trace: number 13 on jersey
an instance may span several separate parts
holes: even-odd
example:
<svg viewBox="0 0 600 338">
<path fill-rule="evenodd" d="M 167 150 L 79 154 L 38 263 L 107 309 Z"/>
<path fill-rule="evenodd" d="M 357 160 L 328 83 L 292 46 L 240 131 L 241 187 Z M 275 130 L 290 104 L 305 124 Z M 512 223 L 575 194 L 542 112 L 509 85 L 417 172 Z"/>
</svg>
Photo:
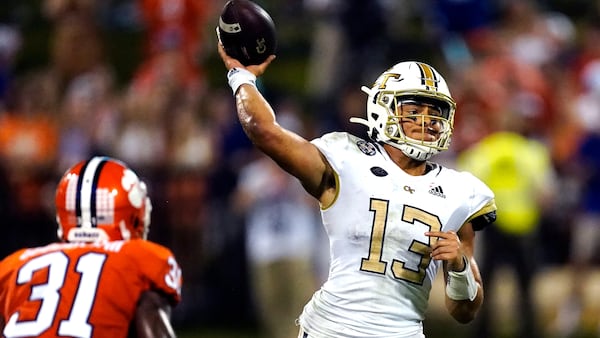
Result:
<svg viewBox="0 0 600 338">
<path fill-rule="evenodd" d="M 382 259 L 383 249 L 385 244 L 386 228 L 388 221 L 388 215 L 389 201 L 373 198 L 370 199 L 370 211 L 374 214 L 370 240 L 370 249 L 366 258 L 362 258 L 360 270 L 380 274 L 385 274 L 388 263 Z M 406 262 L 395 259 L 391 261 L 391 272 L 395 278 L 417 284 L 422 285 L 426 275 L 426 269 L 429 265 L 431 259 L 430 255 L 431 247 L 437 239 L 433 238 L 429 238 L 427 243 L 413 239 L 410 245 L 404 249 L 414 254 L 419 261 L 418 266 L 418 270 L 414 270 L 406 266 Z M 416 221 L 429 227 L 431 231 L 441 231 L 442 225 L 438 217 L 425 211 L 412 206 L 404 205 L 402 212 L 402 221 L 414 226 Z"/>
</svg>

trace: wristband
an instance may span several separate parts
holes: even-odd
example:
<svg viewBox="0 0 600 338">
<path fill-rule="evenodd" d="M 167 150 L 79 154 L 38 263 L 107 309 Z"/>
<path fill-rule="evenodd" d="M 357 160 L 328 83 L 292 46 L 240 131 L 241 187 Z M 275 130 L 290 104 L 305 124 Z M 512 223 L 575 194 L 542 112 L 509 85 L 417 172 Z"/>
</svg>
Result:
<svg viewBox="0 0 600 338">
<path fill-rule="evenodd" d="M 232 68 L 227 72 L 228 83 L 232 90 L 234 95 L 238 92 L 237 91 L 242 84 L 249 84 L 256 87 L 256 76 L 248 70 L 241 68 Z"/>
<path fill-rule="evenodd" d="M 464 256 L 463 259 L 466 267 L 460 272 L 452 271 L 448 271 L 448 279 L 446 287 L 446 293 L 449 298 L 453 300 L 467 300 L 473 301 L 476 297 L 478 289 L 478 286 L 468 261 Z"/>
</svg>

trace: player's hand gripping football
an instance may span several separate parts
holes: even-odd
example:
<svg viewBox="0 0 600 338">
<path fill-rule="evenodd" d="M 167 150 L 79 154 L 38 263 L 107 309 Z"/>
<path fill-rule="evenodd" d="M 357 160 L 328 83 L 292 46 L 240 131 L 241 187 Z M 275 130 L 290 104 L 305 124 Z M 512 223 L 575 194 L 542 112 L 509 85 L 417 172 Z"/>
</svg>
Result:
<svg viewBox="0 0 600 338">
<path fill-rule="evenodd" d="M 218 46 L 218 52 L 227 70 L 234 68 L 242 68 L 246 69 L 258 77 L 262 75 L 270 64 L 275 58 L 275 55 L 271 55 L 262 63 L 258 65 L 251 65 L 245 66 L 238 60 L 230 56 L 226 53 L 224 48 L 220 40 L 218 30 L 217 28 Z"/>
<path fill-rule="evenodd" d="M 437 240 L 431 248 L 431 257 L 435 260 L 442 260 L 447 262 L 447 267 L 449 271 L 462 271 L 465 267 L 465 262 L 463 258 L 466 256 L 462 249 L 461 242 L 456 232 L 452 231 L 445 232 L 439 231 L 431 231 L 424 234 L 433 238 L 437 238 Z"/>
</svg>

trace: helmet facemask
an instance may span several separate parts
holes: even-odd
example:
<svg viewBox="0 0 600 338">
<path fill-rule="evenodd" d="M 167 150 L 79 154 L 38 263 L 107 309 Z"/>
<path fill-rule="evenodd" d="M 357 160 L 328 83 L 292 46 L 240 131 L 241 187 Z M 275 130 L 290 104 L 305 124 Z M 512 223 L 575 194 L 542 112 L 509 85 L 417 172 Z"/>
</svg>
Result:
<svg viewBox="0 0 600 338">
<path fill-rule="evenodd" d="M 389 139 L 388 143 L 401 150 L 409 157 L 419 160 L 427 160 L 433 155 L 448 149 L 450 142 L 450 138 L 452 131 L 452 124 L 448 118 L 450 109 L 448 105 L 440 101 L 430 100 L 422 97 L 398 96 L 393 97 L 394 102 L 392 107 L 390 108 L 393 113 L 388 117 L 384 131 L 385 137 Z M 411 138 L 407 131 L 416 126 L 418 129 L 418 138 Z M 430 140 L 426 139 L 427 135 L 436 139 Z M 428 113 L 424 114 L 424 107 L 427 107 Z"/>
<path fill-rule="evenodd" d="M 455 104 L 451 97 L 444 80 L 434 69 L 425 64 L 413 62 L 404 62 L 394 66 L 382 74 L 371 88 L 363 86 L 362 90 L 369 95 L 367 103 L 367 119 L 351 118 L 351 122 L 363 124 L 369 127 L 369 137 L 375 141 L 386 143 L 400 150 L 407 156 L 416 160 L 425 161 L 435 154 L 448 149 L 453 128 Z M 409 137 L 405 128 L 414 128 L 416 122 L 421 128 L 418 139 Z M 427 134 L 436 134 L 436 140 L 428 140 L 421 138 Z M 427 113 L 423 114 L 425 106 Z"/>
</svg>

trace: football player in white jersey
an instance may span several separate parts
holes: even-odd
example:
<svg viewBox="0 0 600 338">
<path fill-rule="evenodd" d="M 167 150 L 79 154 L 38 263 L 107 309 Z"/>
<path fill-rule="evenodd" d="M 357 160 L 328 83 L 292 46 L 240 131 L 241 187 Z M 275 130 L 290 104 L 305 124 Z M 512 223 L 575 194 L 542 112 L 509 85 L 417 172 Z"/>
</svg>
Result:
<svg viewBox="0 0 600 338">
<path fill-rule="evenodd" d="M 370 88 L 362 87 L 368 95 L 366 119 L 352 118 L 352 122 L 366 124 L 370 138 L 363 139 L 345 132 L 330 133 L 311 141 L 281 127 L 276 121 L 276 115 L 255 85 L 256 77 L 262 75 L 275 56 L 269 57 L 263 64 L 244 67 L 239 61 L 228 56 L 219 42 L 218 51 L 228 71 L 228 80 L 235 97 L 239 121 L 253 144 L 302 183 L 306 191 L 320 202 L 323 223 L 330 240 L 330 267 L 328 279 L 305 306 L 299 318 L 299 338 L 342 338 L 374 337 L 387 338 L 424 338 L 422 324 L 434 278 L 439 268 L 443 269 L 446 282 L 446 307 L 453 318 L 462 324 L 473 320 L 483 301 L 483 288 L 478 268 L 473 256 L 475 232 L 495 221 L 494 194 L 486 185 L 469 173 L 456 171 L 429 161 L 431 156 L 448 148 L 452 131 L 455 104 L 441 75 L 428 64 L 417 62 L 401 62 L 386 70 Z"/>
</svg>

